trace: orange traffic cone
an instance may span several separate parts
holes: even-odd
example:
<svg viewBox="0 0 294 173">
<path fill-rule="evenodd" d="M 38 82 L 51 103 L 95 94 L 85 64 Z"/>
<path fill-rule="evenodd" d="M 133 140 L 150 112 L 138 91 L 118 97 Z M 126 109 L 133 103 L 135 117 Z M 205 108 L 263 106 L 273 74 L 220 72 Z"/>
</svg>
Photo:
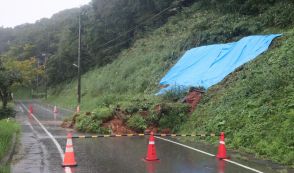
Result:
<svg viewBox="0 0 294 173">
<path fill-rule="evenodd" d="M 32 105 L 29 105 L 29 113 L 32 114 L 33 113 L 33 109 Z"/>
<path fill-rule="evenodd" d="M 228 158 L 226 155 L 225 139 L 225 135 L 224 132 L 221 132 L 220 139 L 219 143 L 218 152 L 216 156 L 216 157 L 220 159 L 224 159 Z"/>
<path fill-rule="evenodd" d="M 150 161 L 155 161 L 159 160 L 157 157 L 155 145 L 155 140 L 153 134 L 154 136 L 153 132 L 151 132 L 149 140 L 148 148 L 147 152 L 147 156 L 146 156 L 145 160 Z"/>
<path fill-rule="evenodd" d="M 77 166 L 77 164 L 75 160 L 75 156 L 73 148 L 72 137 L 71 133 L 70 132 L 67 136 L 67 140 L 66 147 L 65 155 L 63 161 L 62 166 Z"/>
<path fill-rule="evenodd" d="M 53 112 L 55 113 L 58 113 L 57 107 L 55 105 L 54 108 Z"/>
<path fill-rule="evenodd" d="M 80 105 L 78 105 L 76 111 L 78 113 L 80 113 Z"/>
</svg>

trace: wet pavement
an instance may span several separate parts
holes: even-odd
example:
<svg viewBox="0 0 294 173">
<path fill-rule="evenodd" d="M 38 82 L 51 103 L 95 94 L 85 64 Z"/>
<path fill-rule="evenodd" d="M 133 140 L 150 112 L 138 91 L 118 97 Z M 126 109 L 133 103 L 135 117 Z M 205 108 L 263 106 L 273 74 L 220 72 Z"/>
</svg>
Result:
<svg viewBox="0 0 294 173">
<path fill-rule="evenodd" d="M 155 162 L 147 162 L 143 159 L 146 154 L 148 141 L 148 137 L 127 137 L 105 138 L 91 138 L 73 139 L 74 150 L 78 166 L 70 170 L 74 173 L 166 173 L 246 173 L 255 172 L 223 160 L 219 160 L 214 157 L 206 155 L 173 143 L 156 138 L 156 146 L 157 154 L 160 160 Z M 28 116 L 27 110 L 30 104 L 33 106 L 33 113 L 36 117 L 55 138 L 64 151 L 66 143 L 66 138 L 59 138 L 66 135 L 69 129 L 64 129 L 59 126 L 63 119 L 71 113 L 67 110 L 59 110 L 59 114 L 53 114 L 53 107 L 49 105 L 44 105 L 37 102 L 24 102 L 16 105 L 18 111 L 17 116 L 17 120 L 21 122 L 22 130 L 21 142 L 22 144 L 17 155 L 15 155 L 15 162 L 12 167 L 12 173 L 40 173 L 65 172 L 61 165 L 62 160 L 61 155 L 53 141 L 49 137 L 34 118 Z M 270 169 L 269 167 L 253 162 L 241 160 L 237 160 L 237 162 L 253 168 L 265 173 L 273 173 L 278 171 Z M 202 149 L 203 150 L 215 154 L 217 149 L 190 142 L 184 142 L 189 146 Z M 166 138 L 175 141 L 177 141 L 177 138 Z M 289 172 L 286 169 L 282 171 Z"/>
</svg>

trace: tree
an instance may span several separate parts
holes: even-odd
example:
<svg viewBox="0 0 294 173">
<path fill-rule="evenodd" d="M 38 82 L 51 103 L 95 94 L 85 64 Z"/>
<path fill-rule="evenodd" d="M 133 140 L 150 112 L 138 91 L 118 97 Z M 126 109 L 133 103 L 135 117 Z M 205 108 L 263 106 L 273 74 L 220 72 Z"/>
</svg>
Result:
<svg viewBox="0 0 294 173">
<path fill-rule="evenodd" d="M 0 60 L 0 97 L 2 101 L 2 107 L 5 108 L 7 107 L 7 104 L 10 98 L 11 90 L 12 85 L 16 82 L 20 81 L 20 74 L 15 71 L 10 71 L 4 68 L 3 64 Z"/>
<path fill-rule="evenodd" d="M 7 56 L 4 60 L 3 56 L 1 59 L 0 57 L 0 96 L 2 103 L 2 108 L 6 108 L 8 103 L 11 98 L 11 92 L 12 88 L 18 85 L 23 85 L 27 86 L 31 85 L 36 76 L 44 74 L 44 71 L 42 67 L 40 68 L 36 67 L 36 62 L 35 58 L 32 58 L 28 60 L 20 61 L 15 60 L 12 58 L 7 58 Z"/>
</svg>

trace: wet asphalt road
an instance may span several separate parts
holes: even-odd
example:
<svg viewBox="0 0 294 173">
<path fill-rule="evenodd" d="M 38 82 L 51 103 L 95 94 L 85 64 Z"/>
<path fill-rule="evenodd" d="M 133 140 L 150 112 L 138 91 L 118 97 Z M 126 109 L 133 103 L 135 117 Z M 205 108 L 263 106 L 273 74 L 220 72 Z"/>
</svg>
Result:
<svg viewBox="0 0 294 173">
<path fill-rule="evenodd" d="M 119 137 L 115 138 L 73 139 L 74 149 L 78 166 L 70 170 L 74 173 L 246 173 L 255 172 L 239 166 L 195 151 L 160 139 L 156 139 L 156 144 L 157 154 L 160 160 L 156 162 L 147 162 L 143 159 L 146 154 L 147 145 L 148 141 L 148 137 Z M 12 167 L 12 172 L 17 173 L 39 173 L 66 172 L 61 166 L 62 160 L 61 155 L 56 146 L 36 121 L 32 118 L 28 116 L 27 110 L 30 104 L 33 106 L 33 113 L 45 127 L 55 137 L 64 152 L 66 142 L 66 138 L 60 138 L 60 136 L 65 136 L 70 129 L 64 129 L 60 127 L 60 123 L 65 116 L 71 113 L 67 110 L 59 110 L 59 114 L 53 114 L 53 107 L 48 105 L 43 105 L 37 102 L 19 102 L 16 104 L 17 114 L 17 120 L 21 123 L 22 129 L 22 134 L 21 138 L 22 146 L 19 153 L 14 158 L 14 163 Z M 239 161 L 237 162 L 266 173 L 277 172 L 263 165 L 254 162 L 246 161 Z M 185 143 L 192 147 L 200 148 L 210 153 L 216 154 L 216 148 L 211 148 L 192 143 Z M 178 140 L 174 138 L 167 138 L 174 141 Z"/>
</svg>

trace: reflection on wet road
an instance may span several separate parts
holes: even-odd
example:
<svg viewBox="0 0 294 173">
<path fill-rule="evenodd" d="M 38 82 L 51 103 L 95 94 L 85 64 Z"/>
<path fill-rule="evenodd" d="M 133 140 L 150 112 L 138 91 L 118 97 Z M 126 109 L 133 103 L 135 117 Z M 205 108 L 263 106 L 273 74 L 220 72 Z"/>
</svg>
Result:
<svg viewBox="0 0 294 173">
<path fill-rule="evenodd" d="M 155 162 L 148 162 L 144 161 L 148 141 L 148 137 L 128 137 L 106 138 L 80 139 L 74 139 L 73 144 L 78 166 L 71 169 L 71 172 L 78 173 L 159 173 L 237 173 L 255 172 L 222 160 L 219 160 L 214 157 L 206 155 L 161 139 L 156 138 L 156 146 L 157 154 L 160 160 Z M 34 119 L 29 117 L 25 111 L 18 111 L 17 118 L 22 125 L 22 136 L 21 141 L 23 144 L 23 153 L 18 155 L 23 155 L 22 159 L 13 165 L 12 172 L 28 172 L 32 173 L 47 172 L 65 172 L 61 165 L 62 160 L 60 154 L 52 141 Z M 64 110 L 57 114 L 53 114 L 53 107 L 42 105 L 36 102 L 32 103 L 26 102 L 24 104 L 27 108 L 30 103 L 34 109 L 33 113 L 53 136 L 65 136 L 69 130 L 61 128 L 60 124 L 63 118 L 71 113 Z M 253 167 L 263 172 L 269 173 L 274 172 L 269 168 L 252 163 L 246 162 L 245 164 Z M 57 141 L 64 151 L 66 143 L 66 138 L 56 138 Z M 210 152 L 215 153 L 217 148 L 213 148 Z M 196 145 L 189 143 L 188 146 L 196 147 Z M 176 142 L 176 138 L 168 138 Z"/>
</svg>

